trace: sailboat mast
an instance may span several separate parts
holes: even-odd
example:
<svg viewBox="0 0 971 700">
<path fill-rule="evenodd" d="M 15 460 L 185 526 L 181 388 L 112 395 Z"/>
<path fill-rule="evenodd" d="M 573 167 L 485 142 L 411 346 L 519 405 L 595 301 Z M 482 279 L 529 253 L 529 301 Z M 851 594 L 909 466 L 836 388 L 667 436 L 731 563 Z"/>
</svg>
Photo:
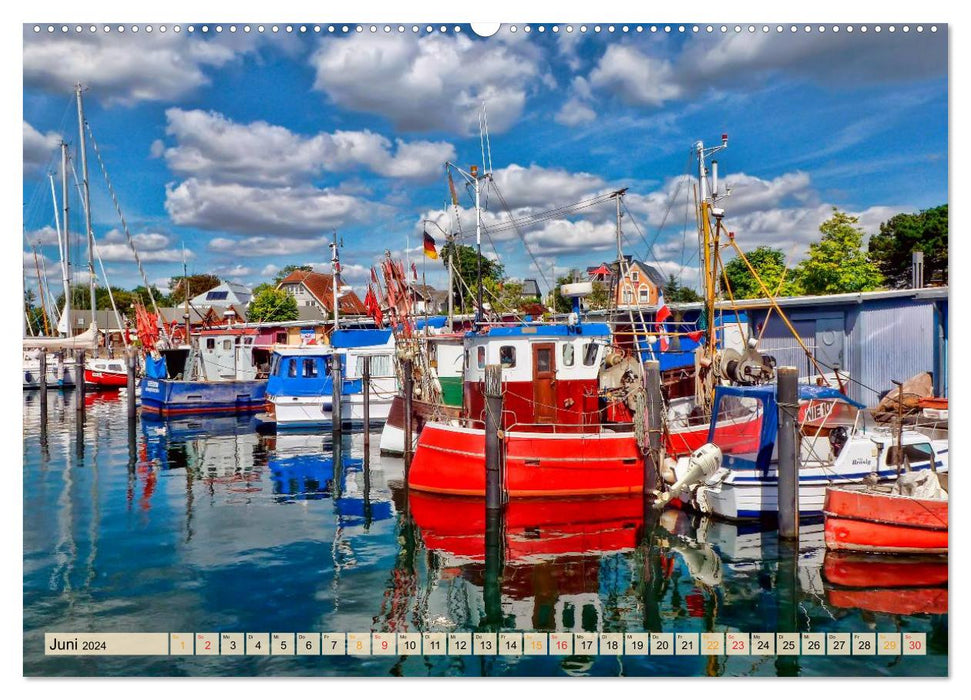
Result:
<svg viewBox="0 0 971 700">
<path fill-rule="evenodd" d="M 334 320 L 334 331 L 338 330 L 339 320 L 338 278 L 340 273 L 337 232 L 335 228 L 334 235 L 334 239 L 331 245 L 332 249 L 332 292 Z"/>
<path fill-rule="evenodd" d="M 191 344 L 190 337 L 190 312 L 189 308 L 190 290 L 190 282 L 187 273 L 187 265 L 185 248 L 183 240 L 182 245 L 183 269 L 183 281 L 185 296 L 184 306 L 185 344 Z"/>
<path fill-rule="evenodd" d="M 477 326 L 482 321 L 483 301 L 482 302 L 483 292 L 482 261 L 481 242 L 481 219 L 480 198 L 481 182 L 475 166 L 470 168 L 474 181 L 476 224 L 477 264 L 477 305 L 475 318 Z"/>
<path fill-rule="evenodd" d="M 63 241 L 61 265 L 65 299 L 64 317 L 65 323 L 65 335 L 70 338 L 72 329 L 71 302 L 70 275 L 70 255 L 68 179 L 67 175 L 68 161 L 68 144 L 62 140 L 61 145 L 61 166 L 63 218 L 64 222 L 63 231 Z"/>
<path fill-rule="evenodd" d="M 88 249 L 88 265 L 91 315 L 92 322 L 96 324 L 96 316 L 97 306 L 95 294 L 96 281 L 93 254 L 93 232 L 91 220 L 89 189 L 89 182 L 86 155 L 85 124 L 82 99 L 82 87 L 80 81 L 76 86 L 76 95 L 79 130 L 79 147 L 81 162 L 85 217 Z"/>
</svg>

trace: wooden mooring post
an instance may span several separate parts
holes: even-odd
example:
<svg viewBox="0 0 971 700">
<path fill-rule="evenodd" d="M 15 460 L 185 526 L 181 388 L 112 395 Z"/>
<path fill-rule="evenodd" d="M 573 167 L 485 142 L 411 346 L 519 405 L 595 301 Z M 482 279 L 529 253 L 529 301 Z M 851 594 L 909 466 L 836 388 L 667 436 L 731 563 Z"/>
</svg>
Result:
<svg viewBox="0 0 971 700">
<path fill-rule="evenodd" d="M 644 461 L 643 494 L 654 493 L 658 487 L 662 456 L 661 451 L 661 440 L 663 428 L 663 400 L 661 392 L 661 382 L 659 360 L 650 360 L 644 363 L 647 400 L 647 420 L 648 452 Z"/>
<path fill-rule="evenodd" d="M 778 513 L 779 537 L 788 540 L 799 540 L 799 488 L 798 467 L 799 437 L 797 433 L 798 393 L 798 371 L 796 367 L 778 367 L 777 374 L 778 432 L 777 437 L 778 465 Z"/>
<path fill-rule="evenodd" d="M 85 356 L 85 351 L 81 350 L 75 352 L 75 381 L 76 403 L 76 410 L 83 413 L 85 410 L 85 382 L 84 378 Z"/>
<path fill-rule="evenodd" d="M 362 357 L 362 383 L 363 405 L 363 416 L 364 432 L 363 441 L 364 458 L 365 468 L 369 464 L 370 442 L 370 407 L 371 357 L 367 355 Z"/>
<path fill-rule="evenodd" d="M 126 350 L 126 367 L 127 375 L 126 379 L 127 405 L 127 415 L 129 422 L 134 422 L 136 417 L 137 408 L 136 397 L 136 370 L 137 362 L 135 349 L 129 346 Z"/>
<path fill-rule="evenodd" d="M 47 350 L 41 349 L 39 357 L 39 382 L 40 396 L 42 401 L 46 402 L 48 386 L 47 377 Z"/>
<path fill-rule="evenodd" d="M 332 400 L 331 418 L 332 428 L 332 443 L 334 447 L 335 457 L 338 450 L 341 439 L 343 423 L 341 400 L 342 398 L 342 356 L 334 352 L 331 356 Z M 335 462 L 335 471 L 338 466 Z"/>
<path fill-rule="evenodd" d="M 485 398 L 485 454 L 486 486 L 485 490 L 487 511 L 500 508 L 505 499 L 502 489 L 503 443 L 500 433 L 502 429 L 502 366 L 494 364 L 485 366 L 484 394 Z"/>
<path fill-rule="evenodd" d="M 412 404 L 414 393 L 413 378 L 413 360 L 409 357 L 402 359 L 403 391 L 404 407 L 404 451 L 403 456 L 404 460 L 405 482 L 407 484 L 413 453 L 413 421 Z"/>
</svg>

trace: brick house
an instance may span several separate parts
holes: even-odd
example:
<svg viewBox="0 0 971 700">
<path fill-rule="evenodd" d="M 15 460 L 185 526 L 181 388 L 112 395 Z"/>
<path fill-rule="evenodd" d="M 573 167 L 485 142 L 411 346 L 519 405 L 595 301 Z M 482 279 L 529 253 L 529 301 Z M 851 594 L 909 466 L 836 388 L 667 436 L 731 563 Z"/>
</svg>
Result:
<svg viewBox="0 0 971 700">
<path fill-rule="evenodd" d="M 615 289 L 615 302 L 617 306 L 653 306 L 657 304 L 659 291 L 663 289 L 666 281 L 662 273 L 655 267 L 634 259 L 630 256 L 626 256 L 626 262 L 627 274 L 618 286 L 615 281 L 617 274 L 618 263 L 603 263 L 597 266 L 587 268 L 586 272 L 589 281 L 603 283 Z"/>
</svg>

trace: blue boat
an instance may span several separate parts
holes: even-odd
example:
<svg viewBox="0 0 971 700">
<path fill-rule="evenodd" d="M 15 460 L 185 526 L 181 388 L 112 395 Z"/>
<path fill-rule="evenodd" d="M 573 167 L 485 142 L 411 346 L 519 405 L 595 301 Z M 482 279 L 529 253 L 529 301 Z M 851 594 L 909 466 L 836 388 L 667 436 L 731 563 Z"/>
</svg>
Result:
<svg viewBox="0 0 971 700">
<path fill-rule="evenodd" d="M 159 351 L 158 357 L 150 355 L 146 358 L 145 375 L 140 384 L 143 411 L 164 416 L 205 413 L 251 413 L 264 410 L 266 402 L 266 371 L 269 367 L 270 349 L 255 347 L 256 329 L 227 329 L 216 331 L 204 331 L 193 338 L 193 346 Z"/>
<path fill-rule="evenodd" d="M 328 427 L 332 425 L 333 399 L 332 361 L 335 355 L 341 357 L 341 416 L 344 427 L 364 427 L 363 405 L 364 391 L 362 374 L 364 358 L 369 357 L 371 373 L 369 415 L 369 425 L 380 426 L 387 420 L 393 398 L 398 392 L 398 382 L 394 363 L 395 345 L 391 330 L 360 329 L 334 331 L 330 346 L 308 346 L 278 349 L 274 352 L 266 394 L 269 422 L 274 422 L 278 430 Z"/>
</svg>

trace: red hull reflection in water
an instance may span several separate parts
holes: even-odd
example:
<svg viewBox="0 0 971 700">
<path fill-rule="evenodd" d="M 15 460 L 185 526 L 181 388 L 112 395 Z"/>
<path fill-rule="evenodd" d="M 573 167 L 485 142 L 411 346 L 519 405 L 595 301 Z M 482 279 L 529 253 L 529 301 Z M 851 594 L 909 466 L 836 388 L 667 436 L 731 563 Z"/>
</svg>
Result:
<svg viewBox="0 0 971 700">
<path fill-rule="evenodd" d="M 888 556 L 827 552 L 824 562 L 823 574 L 827 582 L 840 588 L 828 588 L 827 597 L 830 604 L 845 608 L 858 608 L 882 613 L 906 615 L 915 614 L 946 614 L 948 610 L 948 565 L 946 557 Z"/>
<path fill-rule="evenodd" d="M 504 558 L 507 563 L 525 563 L 546 557 L 573 554 L 588 556 L 633 549 L 637 546 L 639 527 L 643 520 L 643 498 L 638 496 L 600 498 L 571 498 L 515 500 L 505 505 Z M 420 530 L 427 548 L 442 551 L 467 561 L 484 561 L 486 516 L 484 499 L 442 496 L 412 491 L 409 499 L 413 520 Z"/>
</svg>

